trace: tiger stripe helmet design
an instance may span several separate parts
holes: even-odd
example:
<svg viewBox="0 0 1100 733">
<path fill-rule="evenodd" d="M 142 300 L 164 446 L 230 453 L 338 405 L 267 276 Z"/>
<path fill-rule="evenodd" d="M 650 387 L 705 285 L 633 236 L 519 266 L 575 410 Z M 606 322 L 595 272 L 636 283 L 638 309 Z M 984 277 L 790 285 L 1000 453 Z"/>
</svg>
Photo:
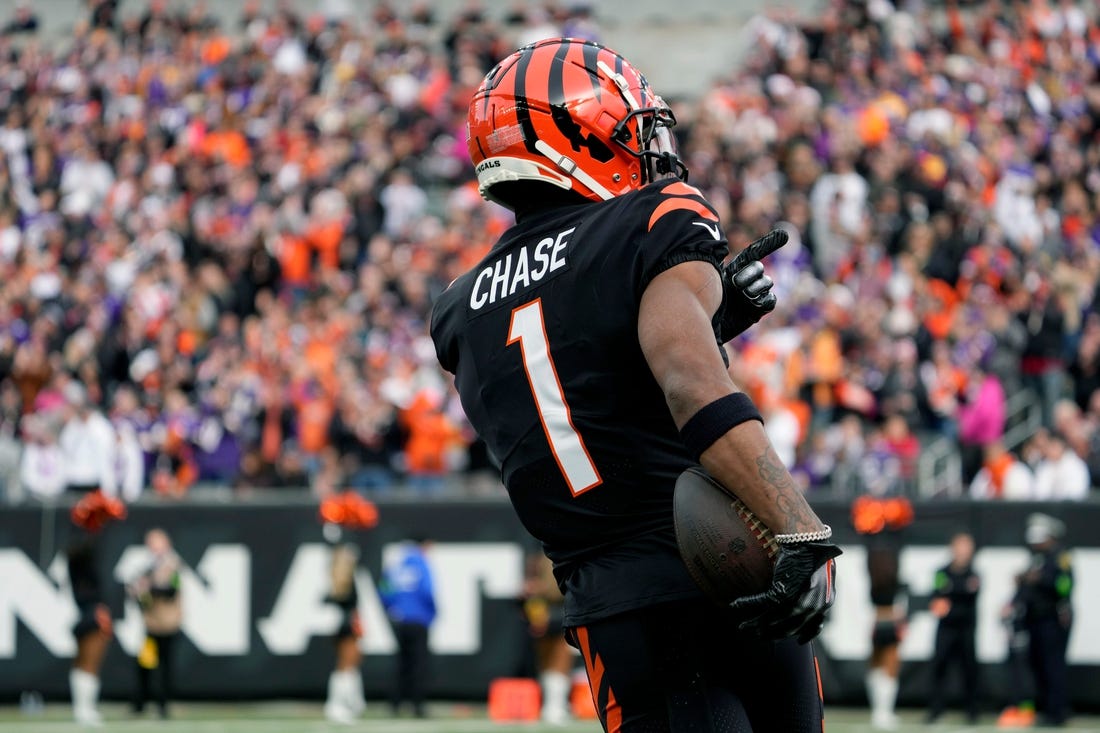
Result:
<svg viewBox="0 0 1100 733">
<path fill-rule="evenodd" d="M 489 72 L 471 101 L 468 117 L 468 146 L 482 195 L 511 209 L 516 207 L 493 190 L 498 184 L 513 181 L 540 181 L 575 192 L 593 201 L 612 199 L 670 174 L 686 181 L 688 172 L 678 156 L 670 129 L 676 124 L 671 109 L 651 88 L 643 75 L 619 54 L 593 41 L 558 38 L 538 41 L 519 49 Z"/>
</svg>

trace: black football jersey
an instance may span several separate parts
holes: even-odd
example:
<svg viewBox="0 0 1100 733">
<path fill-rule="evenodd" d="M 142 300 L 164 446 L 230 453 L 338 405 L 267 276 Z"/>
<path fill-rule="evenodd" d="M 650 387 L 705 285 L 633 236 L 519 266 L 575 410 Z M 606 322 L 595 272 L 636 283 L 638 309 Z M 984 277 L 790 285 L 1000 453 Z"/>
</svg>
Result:
<svg viewBox="0 0 1100 733">
<path fill-rule="evenodd" d="M 678 557 L 672 523 L 672 494 L 676 477 L 694 461 L 681 442 L 664 397 L 645 360 L 637 336 L 640 298 L 651 280 L 666 269 L 687 261 L 708 261 L 717 268 L 729 250 L 716 213 L 697 190 L 680 181 L 663 181 L 608 201 L 555 208 L 522 220 L 501 238 L 482 262 L 451 284 L 434 305 L 431 331 L 441 365 L 453 374 L 466 415 L 502 467 L 502 479 L 522 523 L 542 543 L 565 595 L 566 624 L 577 625 L 640 606 L 699 595 Z"/>
</svg>

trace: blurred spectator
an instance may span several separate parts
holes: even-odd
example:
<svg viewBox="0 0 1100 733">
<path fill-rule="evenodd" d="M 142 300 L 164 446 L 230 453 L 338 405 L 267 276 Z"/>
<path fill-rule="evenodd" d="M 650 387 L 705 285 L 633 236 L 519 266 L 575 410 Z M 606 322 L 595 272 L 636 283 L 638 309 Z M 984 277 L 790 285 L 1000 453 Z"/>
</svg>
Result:
<svg viewBox="0 0 1100 733">
<path fill-rule="evenodd" d="M 1092 396 L 1100 389 L 1100 313 L 1091 313 L 1087 316 L 1077 344 L 1075 358 L 1070 368 L 1070 373 L 1073 379 L 1074 389 L 1073 397 L 1080 408 L 1087 409 Z"/>
<path fill-rule="evenodd" d="M 401 447 L 401 437 L 393 408 L 379 401 L 368 402 L 364 404 L 354 401 L 344 401 L 334 415 L 330 431 L 335 449 L 341 458 L 343 471 L 346 476 L 346 484 L 350 487 L 371 492 L 390 488 L 394 481 L 393 465 L 395 457 Z"/>
<path fill-rule="evenodd" d="M 820 273 L 834 272 L 856 243 L 865 237 L 868 224 L 867 198 L 868 188 L 866 180 L 855 170 L 854 161 L 851 155 L 845 152 L 838 152 L 831 162 L 830 172 L 819 177 L 810 194 L 810 203 L 812 214 L 811 230 L 815 248 L 815 263 Z"/>
<path fill-rule="evenodd" d="M 58 46 L 0 33 L 0 236 L 0 477 L 12 475 L 19 417 L 52 408 L 68 380 L 83 385 L 91 408 L 112 409 L 122 496 L 133 498 L 138 481 L 174 497 L 205 481 L 241 486 L 402 488 L 409 481 L 436 492 L 450 477 L 481 464 L 466 454 L 474 438 L 452 398 L 436 400 L 410 424 L 408 409 L 422 387 L 445 392 L 438 368 L 421 353 L 433 296 L 481 256 L 510 218 L 500 207 L 479 201 L 463 143 L 466 101 L 493 62 L 524 39 L 565 32 L 598 38 L 600 6 L 467 7 L 448 17 L 424 7 L 383 6 L 358 16 L 333 4 L 316 23 L 285 6 L 244 5 L 236 25 L 157 0 L 131 8 L 114 0 L 92 0 Z M 1085 413 L 1070 445 L 1100 468 L 1100 419 L 1091 407 L 1097 387 L 1100 169 L 1097 9 L 1091 5 L 934 4 L 917 15 L 907 5 L 830 0 L 815 19 L 759 15 L 746 26 L 755 53 L 695 98 L 675 100 L 680 148 L 697 184 L 734 225 L 727 234 L 735 250 L 780 222 L 793 240 L 773 257 L 779 308 L 730 348 L 739 353 L 763 345 L 781 356 L 767 385 L 801 421 L 793 459 L 807 487 L 866 488 L 843 465 L 860 465 L 856 442 L 870 448 L 865 466 L 893 459 L 876 437 L 876 423 L 901 413 L 917 441 L 954 440 L 966 458 L 967 477 L 977 470 L 990 435 L 960 435 L 977 408 L 959 375 L 980 364 L 975 386 L 994 374 L 1006 396 L 1033 388 L 1048 428 L 1059 400 L 1070 395 Z M 857 418 L 860 440 L 839 439 L 833 421 Z M 10 21 L 23 26 L 31 5 L 19 2 Z M 132 438 L 141 446 L 144 477 L 137 477 Z M 132 392 L 118 414 L 118 389 Z"/>
<path fill-rule="evenodd" d="M 1040 444 L 1041 456 L 1035 470 L 1035 500 L 1082 500 L 1088 497 L 1090 485 L 1090 479 L 1087 465 L 1067 444 L 1066 438 L 1061 432 L 1051 431 L 1043 437 Z"/>
<path fill-rule="evenodd" d="M 177 498 L 184 495 L 197 478 L 198 469 L 195 457 L 195 446 L 192 440 L 197 423 L 195 411 L 181 390 L 171 390 L 164 397 L 163 411 L 155 428 L 158 435 L 150 485 L 160 494 Z"/>
<path fill-rule="evenodd" d="M 38 30 L 39 22 L 38 16 L 35 13 L 30 0 L 17 0 L 12 17 L 3 27 L 2 31 L 3 35 L 9 35 L 27 33 L 34 33 Z"/>
<path fill-rule="evenodd" d="M 861 421 L 856 415 L 848 415 L 826 431 L 821 431 L 815 434 L 810 445 L 805 448 L 803 457 L 792 472 L 795 477 L 804 476 L 808 489 L 820 489 L 832 483 L 850 491 L 861 488 L 859 470 L 865 447 L 866 438 Z"/>
<path fill-rule="evenodd" d="M 401 419 L 408 433 L 404 456 L 411 487 L 416 491 L 427 494 L 438 492 L 442 486 L 442 480 L 454 466 L 454 448 L 463 444 L 462 433 L 449 415 L 435 411 L 436 398 L 421 392 L 401 414 Z"/>
<path fill-rule="evenodd" d="M 1060 400 L 1054 405 L 1052 430 L 1064 437 L 1067 447 L 1070 451 L 1083 459 L 1087 459 L 1090 449 L 1090 427 L 1082 411 L 1073 400 L 1066 398 Z"/>
<path fill-rule="evenodd" d="M 1019 317 L 1028 330 L 1028 339 L 1024 349 L 1021 367 L 1025 382 L 1039 395 L 1044 427 L 1052 427 L 1054 405 L 1061 398 L 1064 386 L 1065 366 L 1064 354 L 1066 329 L 1065 315 L 1048 294 L 1049 284 L 1041 281 L 1037 274 L 1031 273 L 1034 279 L 1029 289 L 1033 289 L 1030 307 L 1020 313 Z"/>
<path fill-rule="evenodd" d="M 21 455 L 19 477 L 21 484 L 21 491 L 38 500 L 49 500 L 60 496 L 67 487 L 68 472 L 65 465 L 65 456 L 57 441 L 56 428 L 50 425 L 48 418 L 42 415 L 30 414 L 23 417 L 22 424 L 23 450 Z"/>
<path fill-rule="evenodd" d="M 892 435 L 888 435 L 880 428 L 873 428 L 868 431 L 865 448 L 858 460 L 859 488 L 867 494 L 878 497 L 905 493 L 907 487 L 906 480 L 912 475 L 907 473 L 915 468 L 915 463 L 910 460 L 916 456 L 909 455 L 904 458 L 895 447 L 894 438 L 902 438 L 902 442 L 895 444 L 911 454 L 912 442 L 901 432 L 905 423 L 903 419 L 896 415 L 891 422 Z"/>
<path fill-rule="evenodd" d="M 272 13 L 249 7 L 239 30 L 219 29 L 202 13 L 184 13 L 154 1 L 139 19 L 120 19 L 114 0 L 99 0 L 88 7 L 91 33 L 80 25 L 60 57 L 33 49 L 0 62 L 0 74 L 44 75 L 57 80 L 29 95 L 17 87 L 6 93 L 0 216 L 5 293 L 0 302 L 0 321 L 6 328 L 0 356 L 12 360 L 0 382 L 19 391 L 21 410 L 29 409 L 60 372 L 85 385 L 91 406 L 111 403 L 120 456 L 117 468 L 127 499 L 146 483 L 177 497 L 198 481 L 278 485 L 354 481 L 388 486 L 403 477 L 393 473 L 392 458 L 406 447 L 393 430 L 395 403 L 374 388 L 362 403 L 360 385 L 380 383 L 413 360 L 426 328 L 430 297 L 457 273 L 449 260 L 488 241 L 482 223 L 492 210 L 471 211 L 446 234 L 426 226 L 426 184 L 469 177 L 468 163 L 455 157 L 457 125 L 450 112 L 452 92 L 460 107 L 499 51 L 496 30 L 483 19 L 455 29 L 452 39 L 461 80 L 439 71 L 447 53 L 422 26 L 438 23 L 430 13 L 374 27 L 344 20 L 341 29 L 304 22 L 286 7 Z M 344 400 L 373 417 L 344 448 L 366 450 L 331 462 L 329 423 Z M 331 366 L 339 360 L 352 366 L 336 393 Z M 50 116 L 37 113 L 51 95 L 60 101 Z M 432 473 L 447 474 L 463 461 L 452 459 Z M 373 238 L 383 230 L 390 239 L 375 246 Z"/>
<path fill-rule="evenodd" d="M 99 489 L 107 496 L 116 496 L 118 491 L 117 476 L 115 470 L 116 436 L 111 424 L 102 413 L 91 405 L 85 387 L 78 382 L 72 381 L 65 385 L 63 392 L 65 401 L 65 421 L 59 435 L 58 442 L 65 472 L 65 487 L 68 491 L 85 493 Z"/>
<path fill-rule="evenodd" d="M 965 397 L 967 377 L 965 371 L 956 365 L 948 343 L 944 341 L 933 342 L 931 359 L 920 366 L 921 385 L 927 397 L 927 406 L 933 426 L 945 435 L 951 437 L 960 437 L 961 414 L 967 411 L 960 408 L 960 399 Z M 969 437 L 961 440 L 964 445 L 972 440 Z"/>
<path fill-rule="evenodd" d="M 1035 483 L 1033 474 L 1029 467 L 1018 459 L 998 440 L 990 443 L 985 447 L 983 464 L 969 486 L 970 497 L 975 499 L 1031 500 L 1035 498 Z"/>
<path fill-rule="evenodd" d="M 901 415 L 892 415 L 886 419 L 883 429 L 883 440 L 888 450 L 897 460 L 899 478 L 904 486 L 908 486 L 915 479 L 920 451 L 920 445 L 919 441 L 910 429 L 909 425 Z"/>
<path fill-rule="evenodd" d="M 1082 413 L 1080 423 L 1079 434 L 1085 450 L 1079 454 L 1085 459 L 1090 475 L 1090 483 L 1094 482 L 1092 477 L 1100 477 L 1100 390 L 1091 397 L 1087 410 Z"/>
<path fill-rule="evenodd" d="M 958 407 L 958 435 L 962 453 L 963 481 L 970 484 L 982 466 L 983 455 L 988 447 L 1003 438 L 1006 415 L 1006 403 L 1004 391 L 996 375 L 973 368 L 967 373 L 965 390 L 961 395 L 961 402 Z"/>
<path fill-rule="evenodd" d="M 137 395 L 130 386 L 123 386 L 116 391 L 110 417 L 111 423 L 115 433 L 114 466 L 119 495 L 126 503 L 138 499 L 145 487 L 146 459 L 142 443 L 151 427 L 151 422 L 148 417 L 140 408 Z"/>
<path fill-rule="evenodd" d="M 23 493 L 19 478 L 22 468 L 21 412 L 18 392 L 11 381 L 0 381 L 0 499 L 14 502 L 20 498 Z"/>
<path fill-rule="evenodd" d="M 796 454 L 803 430 L 799 417 L 790 406 L 774 396 L 769 395 L 758 401 L 759 408 L 765 417 L 765 429 L 769 439 L 778 456 L 784 465 L 795 466 L 797 462 Z"/>
<path fill-rule="evenodd" d="M 917 348 L 911 340 L 906 339 L 893 342 L 889 357 L 890 361 L 882 378 L 882 384 L 877 393 L 877 408 L 883 416 L 897 416 L 908 426 L 914 428 L 922 425 L 922 408 L 928 399 L 920 373 Z"/>
<path fill-rule="evenodd" d="M 398 169 L 391 174 L 390 181 L 379 193 L 379 200 L 385 213 L 382 226 L 385 233 L 391 237 L 401 237 L 411 232 L 412 228 L 423 217 L 428 202 L 426 193 L 415 183 L 408 170 Z"/>
</svg>

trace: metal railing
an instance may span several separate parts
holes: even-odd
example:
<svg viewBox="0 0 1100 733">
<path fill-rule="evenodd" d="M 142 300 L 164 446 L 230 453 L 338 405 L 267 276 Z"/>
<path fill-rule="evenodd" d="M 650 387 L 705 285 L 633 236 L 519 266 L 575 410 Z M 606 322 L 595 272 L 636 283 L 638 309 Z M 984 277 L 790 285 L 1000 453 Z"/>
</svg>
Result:
<svg viewBox="0 0 1100 733">
<path fill-rule="evenodd" d="M 1015 450 L 1033 435 L 1042 424 L 1042 413 L 1038 397 L 1032 389 L 1020 389 L 1012 394 L 1006 402 L 1006 430 L 1003 438 L 1003 442 L 1007 450 Z"/>
<path fill-rule="evenodd" d="M 916 495 L 921 498 L 945 497 L 958 498 L 964 495 L 965 489 L 962 484 L 962 462 L 960 452 L 956 441 L 942 436 L 938 436 L 926 442 L 922 442 L 921 454 L 918 460 L 916 486 Z"/>
<path fill-rule="evenodd" d="M 962 462 L 958 444 L 955 440 L 937 436 L 922 444 L 922 450 L 918 465 L 916 488 L 916 495 L 921 498 L 943 497 L 958 498 L 966 495 L 966 487 L 962 483 Z M 1041 411 L 1037 395 L 1032 390 L 1023 388 L 1013 392 L 1006 401 L 1005 420 L 1006 429 L 1002 440 L 1007 450 L 1015 450 L 1034 434 L 1042 422 Z"/>
</svg>

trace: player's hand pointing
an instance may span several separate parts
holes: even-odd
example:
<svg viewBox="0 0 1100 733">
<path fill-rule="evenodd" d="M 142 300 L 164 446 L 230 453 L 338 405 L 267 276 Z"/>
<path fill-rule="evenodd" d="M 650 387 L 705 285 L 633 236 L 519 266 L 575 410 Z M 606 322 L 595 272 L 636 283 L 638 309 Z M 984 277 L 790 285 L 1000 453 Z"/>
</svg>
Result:
<svg viewBox="0 0 1100 733">
<path fill-rule="evenodd" d="M 746 330 L 775 308 L 776 296 L 771 292 L 774 282 L 765 272 L 761 260 L 784 245 L 788 240 L 788 234 L 782 229 L 775 229 L 753 242 L 735 257 L 722 271 L 723 289 L 723 301 L 719 314 L 718 334 L 720 342 L 725 343 Z"/>
</svg>

